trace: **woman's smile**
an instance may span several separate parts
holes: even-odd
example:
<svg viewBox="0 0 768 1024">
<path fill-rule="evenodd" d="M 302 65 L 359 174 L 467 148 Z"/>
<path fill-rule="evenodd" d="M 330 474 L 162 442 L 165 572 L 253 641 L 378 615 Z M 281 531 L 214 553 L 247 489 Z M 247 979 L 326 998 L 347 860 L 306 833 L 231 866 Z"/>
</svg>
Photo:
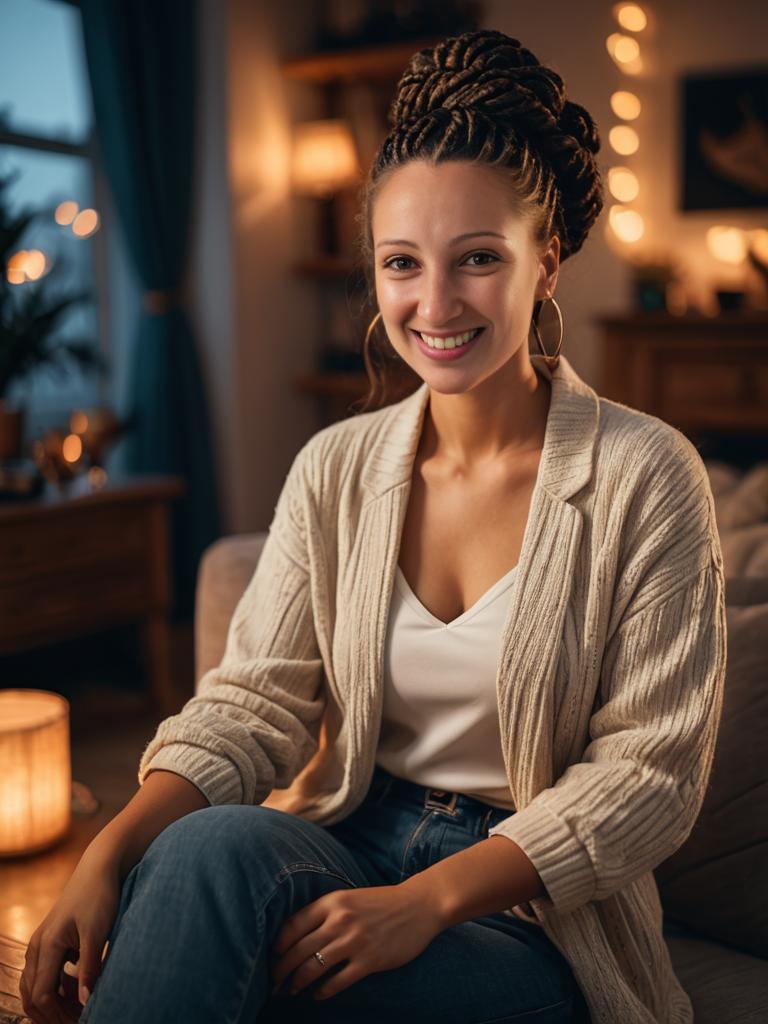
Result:
<svg viewBox="0 0 768 1024">
<path fill-rule="evenodd" d="M 448 335 L 444 333 L 434 334 L 409 329 L 419 347 L 429 358 L 441 361 L 447 361 L 459 359 L 473 349 L 485 329 L 481 327 Z"/>
</svg>

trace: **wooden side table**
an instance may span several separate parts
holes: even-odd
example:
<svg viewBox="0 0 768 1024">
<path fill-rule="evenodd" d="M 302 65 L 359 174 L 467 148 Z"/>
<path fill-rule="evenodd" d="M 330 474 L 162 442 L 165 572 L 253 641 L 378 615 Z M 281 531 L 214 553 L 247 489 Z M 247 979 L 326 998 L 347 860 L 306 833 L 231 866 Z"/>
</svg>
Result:
<svg viewBox="0 0 768 1024">
<path fill-rule="evenodd" d="M 140 621 L 152 700 L 163 715 L 176 711 L 171 674 L 168 614 L 171 598 L 169 567 L 169 504 L 186 489 L 180 477 L 127 477 L 111 479 L 99 490 L 89 490 L 85 477 L 77 478 L 63 494 L 49 487 L 37 500 L 0 504 L 0 656 L 88 634 L 125 622 Z"/>
</svg>

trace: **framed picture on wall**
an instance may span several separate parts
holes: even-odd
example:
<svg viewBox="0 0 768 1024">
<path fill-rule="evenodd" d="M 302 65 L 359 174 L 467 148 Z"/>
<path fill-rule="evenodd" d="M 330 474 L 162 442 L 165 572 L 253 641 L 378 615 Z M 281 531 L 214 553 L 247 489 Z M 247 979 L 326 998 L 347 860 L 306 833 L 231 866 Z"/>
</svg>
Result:
<svg viewBox="0 0 768 1024">
<path fill-rule="evenodd" d="M 683 153 L 681 209 L 700 210 L 767 207 L 768 203 L 768 66 L 690 75 L 682 79 Z"/>
</svg>

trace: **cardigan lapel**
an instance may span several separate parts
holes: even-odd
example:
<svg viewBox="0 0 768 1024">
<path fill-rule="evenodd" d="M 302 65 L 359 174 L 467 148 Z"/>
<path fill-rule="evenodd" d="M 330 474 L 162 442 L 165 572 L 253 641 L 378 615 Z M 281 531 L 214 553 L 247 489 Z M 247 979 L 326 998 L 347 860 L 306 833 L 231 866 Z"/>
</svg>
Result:
<svg viewBox="0 0 768 1024">
<path fill-rule="evenodd" d="M 502 634 L 501 651 L 496 680 L 504 758 L 515 807 L 523 808 L 541 789 L 553 784 L 553 735 L 555 707 L 552 683 L 560 649 L 562 624 L 572 589 L 582 527 L 582 513 L 569 501 L 591 478 L 599 411 L 598 397 L 562 356 L 557 370 L 550 372 L 540 354 L 530 355 L 536 371 L 551 381 L 552 391 L 542 452 L 509 608 Z M 355 548 L 365 548 L 371 575 L 354 583 L 354 599 L 346 610 L 353 618 L 353 634 L 361 637 L 354 677 L 348 680 L 349 722 L 365 722 L 364 732 L 348 736 L 348 782 L 360 799 L 371 781 L 380 726 L 383 692 L 383 654 L 395 572 L 411 486 L 413 467 L 429 395 L 428 385 L 424 382 L 413 394 L 386 410 L 360 478 L 365 497 Z M 516 684 L 536 693 L 537 700 L 521 702 L 513 698 Z M 524 703 L 529 710 L 524 720 L 520 706 Z M 543 660 L 535 651 L 549 652 Z"/>
</svg>

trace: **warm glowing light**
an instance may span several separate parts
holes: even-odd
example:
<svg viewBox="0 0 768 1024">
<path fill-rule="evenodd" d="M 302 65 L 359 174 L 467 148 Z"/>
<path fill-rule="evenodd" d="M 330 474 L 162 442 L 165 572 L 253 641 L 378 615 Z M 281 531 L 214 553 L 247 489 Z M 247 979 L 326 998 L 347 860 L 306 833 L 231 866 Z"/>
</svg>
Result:
<svg viewBox="0 0 768 1024">
<path fill-rule="evenodd" d="M 617 63 L 624 64 L 628 64 L 638 59 L 640 54 L 640 46 L 636 39 L 618 33 L 614 33 L 606 39 L 606 45 L 609 53 Z"/>
<path fill-rule="evenodd" d="M 627 121 L 635 120 L 639 115 L 641 111 L 641 105 L 640 101 L 636 95 L 627 91 L 617 91 L 612 94 L 610 101 L 612 110 L 617 117 Z"/>
<path fill-rule="evenodd" d="M 749 232 L 749 246 L 756 256 L 763 262 L 768 263 L 768 230 L 764 229 L 755 229 Z"/>
<path fill-rule="evenodd" d="M 740 264 L 746 258 L 747 246 L 745 234 L 740 228 L 725 226 L 713 226 L 706 232 L 706 242 L 710 253 L 717 259 L 730 264 Z"/>
<path fill-rule="evenodd" d="M 7 267 L 7 277 L 10 283 L 18 284 L 39 279 L 45 272 L 47 268 L 47 263 L 45 255 L 41 250 L 19 250 L 10 257 Z"/>
<path fill-rule="evenodd" d="M 298 193 L 320 196 L 329 195 L 356 182 L 360 176 L 354 141 L 349 126 L 342 120 L 325 120 L 299 124 L 296 128 L 292 158 L 292 178 L 294 190 Z"/>
<path fill-rule="evenodd" d="M 4 765 L 0 777 L 0 855 L 13 856 L 34 852 L 48 847 L 67 833 L 71 819 L 71 793 L 72 787 L 69 736 L 69 703 L 61 695 L 37 689 L 9 689 L 0 691 L 0 764 Z"/>
<path fill-rule="evenodd" d="M 611 57 L 623 73 L 632 75 L 637 74 L 641 71 L 643 66 L 640 54 L 640 46 L 635 38 L 618 33 L 614 33 L 606 38 L 606 47 Z"/>
<path fill-rule="evenodd" d="M 617 205 L 612 207 L 609 212 L 609 223 L 616 236 L 622 241 L 629 243 L 633 243 L 637 241 L 643 236 L 645 228 L 642 216 L 636 211 Z"/>
<path fill-rule="evenodd" d="M 71 224 L 77 215 L 79 208 L 78 204 L 73 201 L 65 201 L 58 206 L 55 212 L 55 220 L 59 225 L 64 226 Z"/>
<path fill-rule="evenodd" d="M 28 254 L 25 263 L 25 271 L 26 275 L 29 280 L 37 280 L 43 275 L 46 269 L 46 261 L 45 256 L 41 250 L 31 250 Z"/>
<path fill-rule="evenodd" d="M 617 20 L 621 27 L 628 31 L 639 32 L 643 31 L 647 25 L 647 17 L 643 9 L 637 4 L 628 3 L 614 6 L 614 13 Z"/>
<path fill-rule="evenodd" d="M 26 273 L 26 262 L 28 255 L 28 250 L 19 250 L 10 257 L 8 263 L 8 269 L 11 269 L 19 271 L 25 275 Z"/>
<path fill-rule="evenodd" d="M 624 203 L 634 201 L 637 197 L 640 191 L 638 178 L 632 171 L 624 167 L 614 167 L 609 169 L 608 176 L 609 189 L 614 198 Z"/>
<path fill-rule="evenodd" d="M 87 209 L 80 212 L 75 218 L 72 224 L 72 230 L 75 235 L 81 238 L 86 238 L 91 236 L 98 229 L 99 223 L 99 218 L 97 212 L 92 209 Z"/>
<path fill-rule="evenodd" d="M 87 472 L 87 478 L 89 484 L 93 490 L 98 490 L 104 487 L 108 480 L 108 475 L 106 470 L 98 466 L 91 466 Z"/>
<path fill-rule="evenodd" d="M 82 454 L 83 447 L 81 438 L 76 434 L 69 434 L 64 439 L 62 445 L 62 453 L 64 458 L 67 462 L 74 463 L 78 461 Z"/>
<path fill-rule="evenodd" d="M 621 155 L 630 155 L 635 153 L 639 147 L 639 138 L 637 132 L 632 127 L 624 125 L 619 125 L 610 129 L 609 136 L 609 140 L 610 144 L 614 150 Z"/>
<path fill-rule="evenodd" d="M 70 429 L 73 434 L 81 434 L 86 432 L 88 428 L 88 417 L 86 413 L 81 411 L 74 411 L 70 417 Z"/>
</svg>

